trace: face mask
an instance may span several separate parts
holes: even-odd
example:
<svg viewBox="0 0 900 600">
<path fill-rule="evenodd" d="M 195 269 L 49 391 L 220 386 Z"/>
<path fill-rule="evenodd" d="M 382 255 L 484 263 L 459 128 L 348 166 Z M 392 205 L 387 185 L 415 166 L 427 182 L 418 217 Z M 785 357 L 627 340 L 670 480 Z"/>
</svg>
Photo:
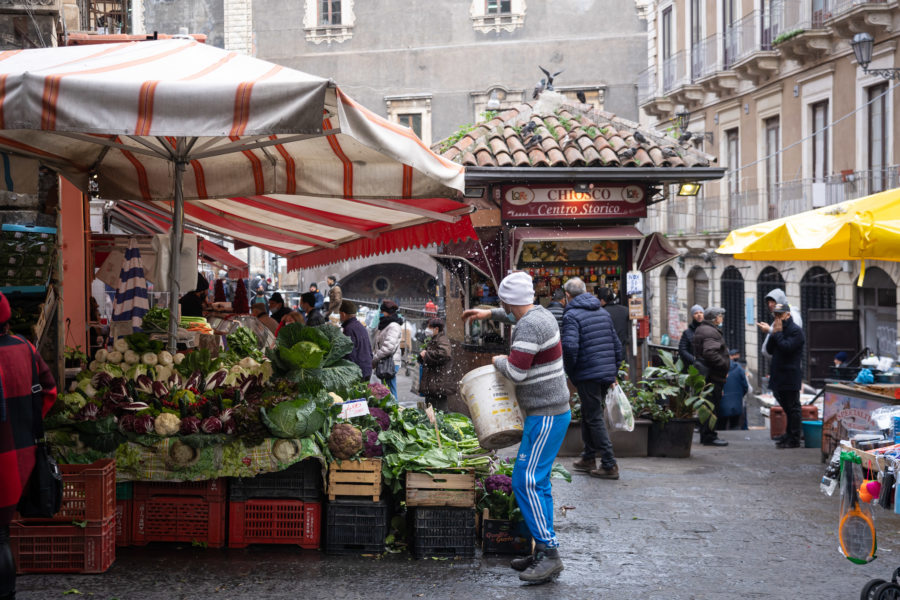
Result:
<svg viewBox="0 0 900 600">
<path fill-rule="evenodd" d="M 428 338 L 433 337 L 434 335 L 434 331 L 431 329 L 426 329 L 425 332 L 425 337 Z"/>
<path fill-rule="evenodd" d="M 516 323 L 516 319 L 515 315 L 511 312 L 507 312 L 506 315 L 507 319 L 512 323 Z"/>
</svg>

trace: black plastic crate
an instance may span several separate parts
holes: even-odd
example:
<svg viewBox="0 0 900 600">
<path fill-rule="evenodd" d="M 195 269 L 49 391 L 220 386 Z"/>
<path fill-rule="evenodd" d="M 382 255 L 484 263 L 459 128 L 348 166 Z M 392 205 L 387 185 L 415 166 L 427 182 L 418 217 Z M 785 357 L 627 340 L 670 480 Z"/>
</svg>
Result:
<svg viewBox="0 0 900 600">
<path fill-rule="evenodd" d="M 343 554 L 382 553 L 385 548 L 385 539 L 389 532 L 390 523 L 389 504 L 384 498 L 379 502 L 336 499 L 327 503 L 326 508 L 325 549 L 327 554 Z"/>
<path fill-rule="evenodd" d="M 278 472 L 261 474 L 252 478 L 232 478 L 230 487 L 229 500 L 238 502 L 253 499 L 293 499 L 307 501 L 320 501 L 323 489 L 322 463 L 317 459 L 311 458 L 299 462 L 284 470 Z"/>
<path fill-rule="evenodd" d="M 413 554 L 416 558 L 435 557 L 474 557 L 476 532 L 475 513 L 474 508 L 428 507 L 415 507 L 413 511 Z"/>
</svg>

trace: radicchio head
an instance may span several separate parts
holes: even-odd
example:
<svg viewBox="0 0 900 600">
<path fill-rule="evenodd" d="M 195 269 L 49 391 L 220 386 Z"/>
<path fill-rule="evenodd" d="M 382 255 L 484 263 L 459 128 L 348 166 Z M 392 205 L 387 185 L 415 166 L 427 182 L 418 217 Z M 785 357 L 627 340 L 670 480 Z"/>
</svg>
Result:
<svg viewBox="0 0 900 600">
<path fill-rule="evenodd" d="M 201 422 L 200 427 L 201 431 L 205 433 L 210 434 L 220 433 L 223 429 L 223 425 L 221 421 L 216 417 L 208 417 Z"/>
<path fill-rule="evenodd" d="M 199 433 L 201 421 L 198 417 L 193 416 L 190 416 L 182 418 L 180 432 L 183 435 L 187 435 Z"/>
</svg>

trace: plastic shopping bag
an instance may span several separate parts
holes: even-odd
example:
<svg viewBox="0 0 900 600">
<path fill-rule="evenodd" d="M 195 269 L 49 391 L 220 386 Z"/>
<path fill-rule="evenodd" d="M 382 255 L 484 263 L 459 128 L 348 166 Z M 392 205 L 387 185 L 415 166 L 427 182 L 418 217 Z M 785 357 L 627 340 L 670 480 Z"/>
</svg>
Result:
<svg viewBox="0 0 900 600">
<path fill-rule="evenodd" d="M 419 389 L 421 377 L 422 375 L 423 365 L 417 364 L 412 367 L 411 373 L 411 388 L 410 390 L 413 395 L 421 396 Z"/>
<path fill-rule="evenodd" d="M 607 427 L 615 430 L 634 431 L 634 418 L 630 402 L 625 394 L 619 385 L 614 383 L 609 389 L 606 395 L 605 402 L 605 415 Z"/>
</svg>

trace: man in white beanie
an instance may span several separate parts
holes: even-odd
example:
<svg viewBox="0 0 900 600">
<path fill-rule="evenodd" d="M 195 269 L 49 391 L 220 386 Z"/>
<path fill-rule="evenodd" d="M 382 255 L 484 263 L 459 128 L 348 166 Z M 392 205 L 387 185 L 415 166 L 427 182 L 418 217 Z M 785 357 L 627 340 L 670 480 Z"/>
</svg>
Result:
<svg viewBox="0 0 900 600">
<path fill-rule="evenodd" d="M 494 367 L 505 377 L 514 382 L 518 403 L 525 417 L 524 430 L 512 476 L 513 490 L 525 521 L 535 541 L 534 553 L 530 556 L 514 559 L 510 565 L 520 572 L 520 579 L 530 583 L 544 583 L 552 580 L 564 569 L 559 555 L 557 538 L 553 528 L 553 505 L 550 472 L 570 423 L 569 396 L 563 364 L 563 355 L 558 324 L 552 313 L 534 302 L 533 278 L 523 272 L 514 272 L 503 279 L 498 289 L 501 307 L 493 310 L 475 309 L 465 311 L 463 318 L 468 321 L 473 319 L 515 322 L 508 356 L 494 356 Z"/>
</svg>

